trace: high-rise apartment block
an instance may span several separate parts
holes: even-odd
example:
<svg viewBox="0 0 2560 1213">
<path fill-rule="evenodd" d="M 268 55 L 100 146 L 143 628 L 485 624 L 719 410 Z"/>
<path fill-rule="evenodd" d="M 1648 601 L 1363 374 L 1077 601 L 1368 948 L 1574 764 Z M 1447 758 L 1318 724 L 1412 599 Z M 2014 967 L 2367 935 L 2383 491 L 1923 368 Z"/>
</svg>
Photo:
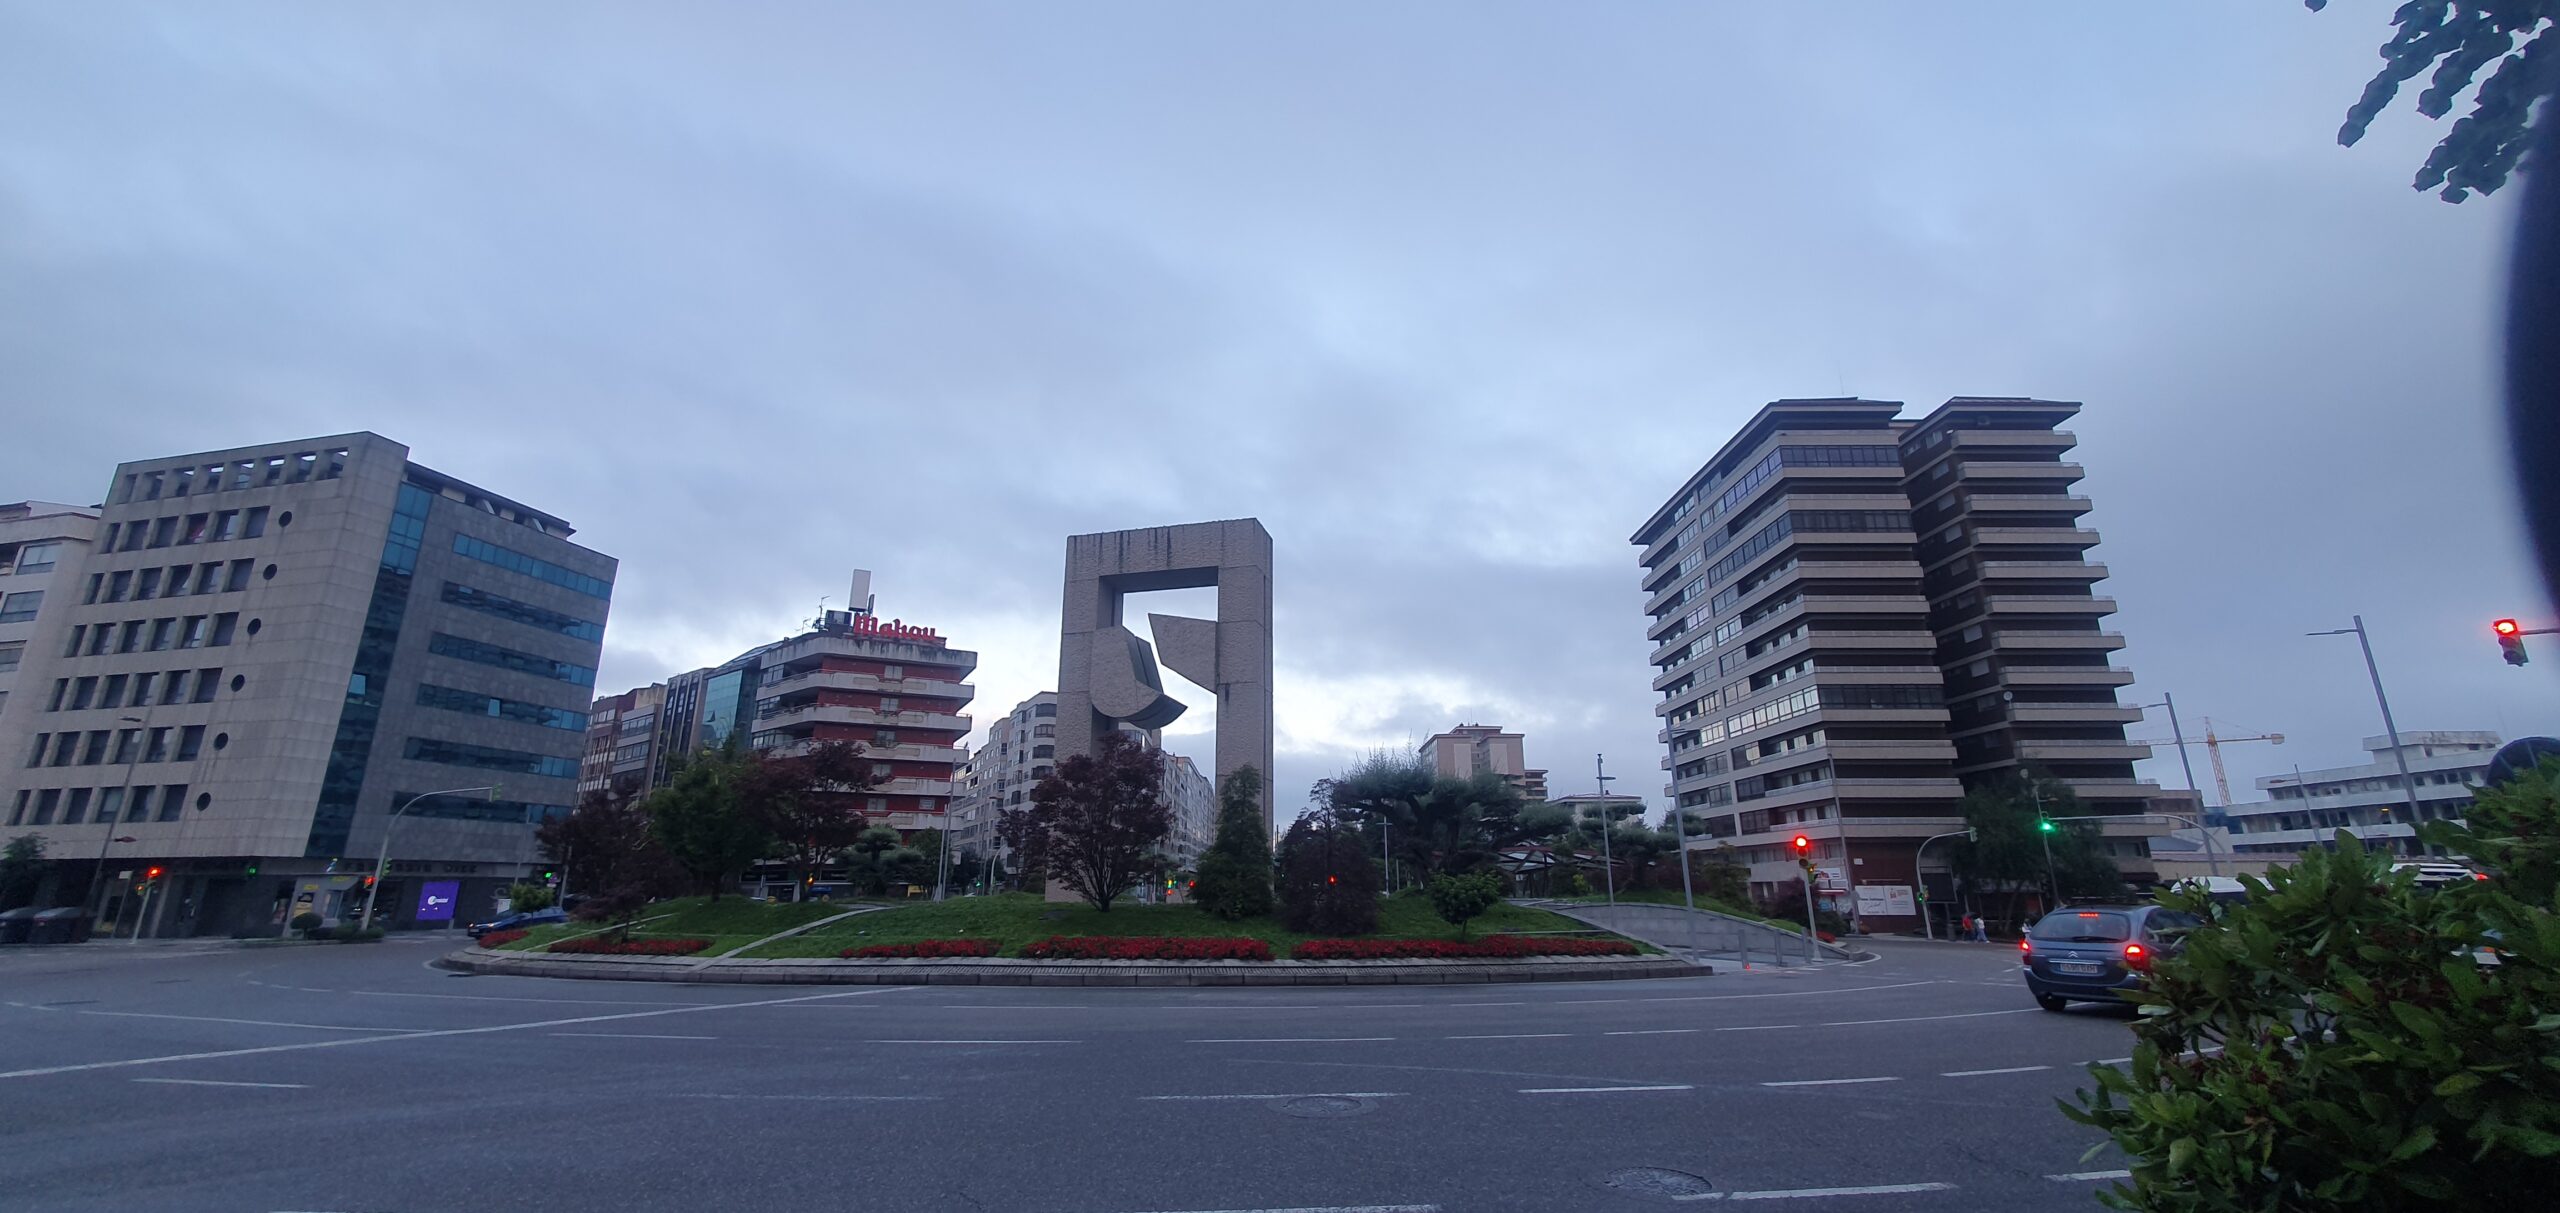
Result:
<svg viewBox="0 0 2560 1213">
<path fill-rule="evenodd" d="M 651 775 L 657 751 L 660 711 L 667 699 L 667 684 L 655 684 L 596 699 L 591 704 L 577 790 L 581 800 L 593 795 L 620 799 L 639 795 L 651 787 Z"/>
<path fill-rule="evenodd" d="M 103 870 L 93 908 L 133 929 L 136 873 L 164 869 L 141 928 L 153 936 L 276 932 L 301 911 L 333 920 L 355 914 L 387 828 L 392 862 L 377 914 L 402 925 L 486 912 L 501 888 L 533 870 L 536 824 L 574 804 L 593 681 L 616 569 L 615 560 L 573 543 L 564 520 L 408 460 L 408 448 L 372 433 L 357 434 L 133 462 L 116 469 L 76 583 L 56 575 L 0 716 L 0 808 L 11 828 L 44 834 L 54 855 L 72 861 L 66 901 Z"/>
<path fill-rule="evenodd" d="M 1734 844 L 1763 894 L 1798 876 L 1787 844 L 1798 833 L 1812 840 L 1822 888 L 1884 930 L 1909 927 L 1918 842 L 1962 825 L 1956 808 L 1966 786 L 2026 767 L 2073 785 L 2090 813 L 2139 813 L 2153 788 L 2134 779 L 2131 764 L 2149 752 L 2122 732 L 2140 714 L 2114 700 L 2131 675 L 2108 664 L 2123 639 L 2100 628 L 2115 604 L 2090 590 L 2106 571 L 2084 558 L 2098 536 L 2076 525 L 2090 503 L 2067 492 L 2082 470 L 2064 459 L 2076 439 L 2054 427 L 2076 413 L 2077 404 L 2006 398 L 1955 398 L 1921 420 L 1901 419 L 1899 403 L 1853 399 L 1783 400 L 1767 405 L 1631 537 L 1639 549 L 1672 801 L 1707 825 L 1696 845 Z M 2138 869 L 2141 837 L 2166 828 L 2124 825 L 2119 863 Z"/>
<path fill-rule="evenodd" d="M 58 616 L 71 610 L 72 597 L 52 588 L 58 584 L 76 584 L 98 530 L 98 509 L 40 501 L 0 504 L 0 712 L 4 712 L 27 657 L 30 640 L 43 628 L 48 613 Z"/>
<path fill-rule="evenodd" d="M 1500 727 L 1477 724 L 1461 724 L 1450 730 L 1430 737 L 1417 747 L 1417 755 L 1436 775 L 1465 779 L 1480 774 L 1495 774 L 1520 791 L 1530 801 L 1545 801 L 1548 797 L 1547 770 L 1526 768 L 1523 735 L 1504 731 Z"/>
</svg>

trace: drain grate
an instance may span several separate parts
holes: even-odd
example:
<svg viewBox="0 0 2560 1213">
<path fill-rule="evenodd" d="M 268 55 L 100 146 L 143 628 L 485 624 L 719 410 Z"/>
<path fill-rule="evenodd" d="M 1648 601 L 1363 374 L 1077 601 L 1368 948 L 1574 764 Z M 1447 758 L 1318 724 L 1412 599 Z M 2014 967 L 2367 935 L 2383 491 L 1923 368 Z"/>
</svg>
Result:
<svg viewBox="0 0 2560 1213">
<path fill-rule="evenodd" d="M 1603 1180 L 1604 1186 L 1633 1195 L 1665 1197 L 1692 1197 L 1715 1192 L 1715 1186 L 1703 1176 L 1674 1169 L 1654 1167 L 1625 1168 L 1609 1173 Z"/>
</svg>

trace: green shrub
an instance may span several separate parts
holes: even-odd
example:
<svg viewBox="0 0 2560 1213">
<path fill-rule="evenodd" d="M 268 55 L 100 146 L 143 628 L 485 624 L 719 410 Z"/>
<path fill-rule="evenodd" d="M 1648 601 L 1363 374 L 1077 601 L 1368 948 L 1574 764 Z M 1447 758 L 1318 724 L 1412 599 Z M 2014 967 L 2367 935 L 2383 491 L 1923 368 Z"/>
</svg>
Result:
<svg viewBox="0 0 2560 1213">
<path fill-rule="evenodd" d="M 1229 921 L 1266 915 L 1273 907 L 1271 848 L 1260 805 L 1262 782 L 1258 770 L 1247 764 L 1230 773 L 1221 792 L 1220 814 L 1213 844 L 1199 861 L 1191 899 L 1208 913 Z"/>
<path fill-rule="evenodd" d="M 507 895 L 510 911 L 534 911 L 548 908 L 556 904 L 556 892 L 550 885 L 534 882 L 517 882 L 509 886 Z"/>
<path fill-rule="evenodd" d="M 2246 904 L 2215 908 L 2200 894 L 2166 894 L 2162 903 L 2212 918 L 2154 967 L 2129 1068 L 2093 1067 L 2099 1085 L 2064 1113 L 2103 1130 L 2134 1159 L 2130 1184 L 2103 1195 L 2116 1208 L 2194 1213 L 2230 1210 L 2397 1210 L 2427 1203 L 2492 1209 L 2536 1207 L 2560 1186 L 2560 928 L 2547 891 L 2528 901 L 2501 879 L 2428 892 L 2341 830 L 2334 850 L 2313 850 L 2295 866 L 2241 879 L 2251 892 Z M 2545 787 L 2538 817 L 2504 840 L 2422 825 L 2428 839 L 2485 861 L 2547 853 L 2560 821 Z"/>
<path fill-rule="evenodd" d="M 1466 938 L 1468 922 L 1486 912 L 1501 900 L 1502 880 L 1498 873 L 1488 870 L 1459 876 L 1439 875 L 1430 880 L 1427 891 L 1435 912 L 1441 919 L 1459 928 L 1461 940 Z"/>
</svg>

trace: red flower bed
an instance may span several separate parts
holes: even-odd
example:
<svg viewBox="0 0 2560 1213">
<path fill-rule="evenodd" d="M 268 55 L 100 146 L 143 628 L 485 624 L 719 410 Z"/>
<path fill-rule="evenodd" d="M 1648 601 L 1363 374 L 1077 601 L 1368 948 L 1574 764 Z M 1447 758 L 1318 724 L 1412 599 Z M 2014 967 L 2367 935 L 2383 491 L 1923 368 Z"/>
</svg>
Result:
<svg viewBox="0 0 2560 1213">
<path fill-rule="evenodd" d="M 616 941 L 599 936 L 593 936 L 555 942 L 544 950 L 554 953 L 653 956 L 674 956 L 696 953 L 711 947 L 712 940 L 696 938 L 629 939 Z"/>
<path fill-rule="evenodd" d="M 961 939 L 957 940 L 930 940 L 900 944 L 879 944 L 845 949 L 839 957 L 850 959 L 891 958 L 993 957 L 998 952 L 996 941 L 983 939 Z"/>
<path fill-rule="evenodd" d="M 1023 949 L 1022 956 L 1037 959 L 1187 960 L 1273 960 L 1273 953 L 1267 941 L 1249 938 L 1187 937 L 1051 937 L 1032 942 Z"/>
<path fill-rule="evenodd" d="M 487 949 L 494 949 L 525 938 L 530 934 L 529 930 L 518 929 L 486 933 L 477 940 L 477 946 Z"/>
<path fill-rule="evenodd" d="M 1637 954 L 1636 946 L 1623 940 L 1573 937 L 1529 937 L 1498 935 L 1468 942 L 1425 939 L 1317 939 L 1298 944 L 1290 953 L 1295 960 L 1475 959 L 1504 959 L 1540 956 L 1596 956 Z"/>
</svg>

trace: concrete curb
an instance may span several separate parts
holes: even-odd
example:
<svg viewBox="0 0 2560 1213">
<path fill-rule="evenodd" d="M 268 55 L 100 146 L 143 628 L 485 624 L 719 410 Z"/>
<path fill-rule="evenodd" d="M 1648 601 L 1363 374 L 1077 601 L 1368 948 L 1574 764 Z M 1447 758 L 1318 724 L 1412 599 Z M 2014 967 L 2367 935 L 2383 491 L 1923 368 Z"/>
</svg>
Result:
<svg viewBox="0 0 2560 1213">
<path fill-rule="evenodd" d="M 1088 986 L 1125 987 L 1383 985 L 1625 980 L 1704 976 L 1713 970 L 1670 957 L 1541 957 L 1510 960 L 1314 961 L 1044 961 L 991 958 L 950 958 L 919 960 L 845 960 L 814 958 L 734 958 L 705 964 L 695 957 L 635 957 L 486 951 L 467 947 L 434 960 L 436 967 L 467 973 L 598 980 L 768 984 Z"/>
</svg>

